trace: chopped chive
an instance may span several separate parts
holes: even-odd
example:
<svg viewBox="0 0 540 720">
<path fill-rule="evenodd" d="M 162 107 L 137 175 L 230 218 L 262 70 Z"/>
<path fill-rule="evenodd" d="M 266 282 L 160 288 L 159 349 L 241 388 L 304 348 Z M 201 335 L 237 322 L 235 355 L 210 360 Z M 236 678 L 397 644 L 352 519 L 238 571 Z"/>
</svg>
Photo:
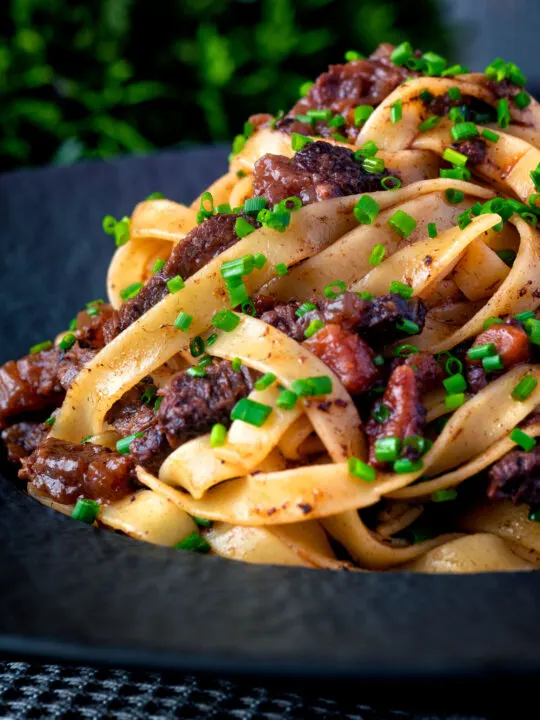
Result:
<svg viewBox="0 0 540 720">
<path fill-rule="evenodd" d="M 448 394 L 452 394 L 464 392 L 467 388 L 467 383 L 463 374 L 457 373 L 443 380 L 443 384 Z"/>
<path fill-rule="evenodd" d="M 478 130 L 475 124 L 471 122 L 464 122 L 453 125 L 450 131 L 451 136 L 454 142 L 460 142 L 465 140 L 474 138 L 478 136 Z"/>
<path fill-rule="evenodd" d="M 329 109 L 311 109 L 307 111 L 307 115 L 311 120 L 316 121 L 322 121 L 326 122 L 331 119 L 332 115 L 332 111 Z"/>
<path fill-rule="evenodd" d="M 403 283 L 400 281 L 392 281 L 388 290 L 392 293 L 398 294 L 405 299 L 409 299 L 413 295 L 414 289 L 407 284 Z"/>
<path fill-rule="evenodd" d="M 100 510 L 100 504 L 94 500 L 82 498 L 78 498 L 72 512 L 71 517 L 76 520 L 92 525 L 97 518 Z"/>
<path fill-rule="evenodd" d="M 380 207 L 376 200 L 368 195 L 363 195 L 356 204 L 353 211 L 355 217 L 360 224 L 371 224 L 379 213 Z"/>
<path fill-rule="evenodd" d="M 331 299 L 335 299 L 346 291 L 347 287 L 345 282 L 341 280 L 337 280 L 328 284 L 324 289 L 324 294 L 327 298 Z"/>
<path fill-rule="evenodd" d="M 207 541 L 197 532 L 193 532 L 174 546 L 177 549 L 192 552 L 196 552 L 206 554 L 211 551 L 211 547 Z"/>
<path fill-rule="evenodd" d="M 270 372 L 266 373 L 260 378 L 256 381 L 254 386 L 256 390 L 261 391 L 266 389 L 272 385 L 276 380 L 276 375 Z"/>
<path fill-rule="evenodd" d="M 452 188 L 446 190 L 445 194 L 448 201 L 453 204 L 458 204 L 462 202 L 464 198 L 464 194 L 462 191 Z"/>
<path fill-rule="evenodd" d="M 120 295 L 121 299 L 125 302 L 136 297 L 144 285 L 142 282 L 135 282 L 120 290 Z"/>
<path fill-rule="evenodd" d="M 449 111 L 448 115 L 450 119 L 453 123 L 457 123 L 464 122 L 465 118 L 460 108 L 456 107 L 452 107 Z"/>
<path fill-rule="evenodd" d="M 201 336 L 197 336 L 192 339 L 189 345 L 191 355 L 195 358 L 201 356 L 204 352 L 205 348 L 205 344 L 203 339 Z"/>
<path fill-rule="evenodd" d="M 393 469 L 395 473 L 400 474 L 405 474 L 422 471 L 423 467 L 423 463 L 421 460 L 413 461 L 409 459 L 405 458 L 399 458 L 394 461 L 393 465 Z"/>
<path fill-rule="evenodd" d="M 236 307 L 249 301 L 248 293 L 243 281 L 242 277 L 231 277 L 226 280 L 226 287 L 229 295 L 231 307 Z"/>
<path fill-rule="evenodd" d="M 391 412 L 388 406 L 381 402 L 379 402 L 374 408 L 370 416 L 377 422 L 381 424 L 385 423 L 389 419 Z"/>
<path fill-rule="evenodd" d="M 347 62 L 351 62 L 365 58 L 363 57 L 365 56 L 358 52 L 353 50 L 350 50 L 345 53 L 344 57 Z"/>
<path fill-rule="evenodd" d="M 399 65 L 404 65 L 407 61 L 413 57 L 413 48 L 409 42 L 405 41 L 396 47 L 391 54 L 390 58 L 394 64 Z"/>
<path fill-rule="evenodd" d="M 457 491 L 453 488 L 449 488 L 447 489 L 443 489 L 433 492 L 431 496 L 431 500 L 436 503 L 441 502 L 445 502 L 455 500 L 457 497 Z"/>
<path fill-rule="evenodd" d="M 366 482 L 373 482 L 376 477 L 376 472 L 374 468 L 368 464 L 355 457 L 350 457 L 348 460 L 348 470 L 350 475 L 357 477 Z"/>
<path fill-rule="evenodd" d="M 95 435 L 91 434 L 86 436 L 81 440 L 81 444 L 85 444 L 91 441 L 94 436 Z"/>
<path fill-rule="evenodd" d="M 291 212 L 295 211 L 299 209 L 303 206 L 302 202 L 300 198 L 296 196 L 291 196 L 282 200 L 274 206 L 274 212 Z"/>
<path fill-rule="evenodd" d="M 206 341 L 207 348 L 213 345 L 216 341 L 218 337 L 219 336 L 215 333 L 211 333 L 213 334 L 209 335 Z"/>
<path fill-rule="evenodd" d="M 428 223 L 428 234 L 431 239 L 437 237 L 438 233 L 437 227 L 435 223 Z"/>
<path fill-rule="evenodd" d="M 370 293 L 366 291 L 363 292 L 357 293 L 356 293 L 362 300 L 366 300 L 367 301 L 372 300 L 374 296 Z"/>
<path fill-rule="evenodd" d="M 307 96 L 311 88 L 315 83 L 312 81 L 306 81 L 300 86 L 299 91 L 300 96 L 303 97 Z"/>
<path fill-rule="evenodd" d="M 247 301 L 242 304 L 241 309 L 242 313 L 248 315 L 252 317 L 256 315 L 256 309 L 254 304 L 252 300 L 248 299 Z"/>
<path fill-rule="evenodd" d="M 380 462 L 393 462 L 398 458 L 401 447 L 401 440 L 397 437 L 382 437 L 376 439 L 374 446 L 375 458 Z"/>
<path fill-rule="evenodd" d="M 198 362 L 198 366 L 201 367 L 207 367 L 212 364 L 213 360 L 213 359 L 210 355 L 206 354 L 202 356 L 201 356 Z"/>
<path fill-rule="evenodd" d="M 256 255 L 255 253 L 253 260 L 255 268 L 259 270 L 263 268 L 267 261 L 267 257 L 263 254 L 261 253 L 257 253 Z"/>
<path fill-rule="evenodd" d="M 500 355 L 497 354 L 486 357 L 482 359 L 482 366 L 486 372 L 491 372 L 505 369 Z"/>
<path fill-rule="evenodd" d="M 398 210 L 389 218 L 388 223 L 395 232 L 402 237 L 408 238 L 415 229 L 417 224 L 415 219 L 402 210 Z"/>
<path fill-rule="evenodd" d="M 525 376 L 516 386 L 513 390 L 511 394 L 512 399 L 521 402 L 527 399 L 534 390 L 538 384 L 536 379 L 531 376 Z"/>
<path fill-rule="evenodd" d="M 531 342 L 536 345 L 540 345 L 540 320 L 534 319 L 529 319 L 524 322 L 526 332 Z"/>
<path fill-rule="evenodd" d="M 130 445 L 134 440 L 143 436 L 144 432 L 140 431 L 130 435 L 123 438 L 117 441 L 116 446 L 117 452 L 124 455 L 129 454 L 130 450 Z"/>
<path fill-rule="evenodd" d="M 184 331 L 184 332 L 188 330 L 194 317 L 182 311 L 178 315 L 173 325 L 179 330 Z"/>
<path fill-rule="evenodd" d="M 454 393 L 446 395 L 445 400 L 445 408 L 449 410 L 454 410 L 456 409 L 465 403 L 465 395 L 462 391 L 461 393 Z"/>
<path fill-rule="evenodd" d="M 153 192 L 146 197 L 146 201 L 150 201 L 154 200 L 163 199 L 165 198 L 165 195 L 161 192 Z"/>
<path fill-rule="evenodd" d="M 539 162 L 536 168 L 536 169 L 530 172 L 530 177 L 537 191 L 540 191 L 540 164 Z"/>
<path fill-rule="evenodd" d="M 288 274 L 288 268 L 286 264 L 287 263 L 278 263 L 275 267 L 275 271 L 278 276 L 284 276 L 284 275 Z"/>
<path fill-rule="evenodd" d="M 328 394 L 332 392 L 332 379 L 328 376 L 318 376 L 314 377 L 303 378 L 295 380 L 291 384 L 291 388 L 294 393 L 299 396 L 318 396 Z"/>
<path fill-rule="evenodd" d="M 240 321 L 240 318 L 232 312 L 228 310 L 223 310 L 216 312 L 212 319 L 212 325 L 217 328 L 229 332 L 233 331 L 238 325 Z"/>
<path fill-rule="evenodd" d="M 450 169 L 444 168 L 440 170 L 440 177 L 443 178 L 460 180 L 469 181 L 471 178 L 471 173 L 466 167 L 462 168 L 453 166 L 455 167 Z"/>
<path fill-rule="evenodd" d="M 291 146 L 294 151 L 299 151 L 303 149 L 307 144 L 313 142 L 312 138 L 307 137 L 298 133 L 292 133 L 291 140 Z"/>
<path fill-rule="evenodd" d="M 441 121 L 441 117 L 436 115 L 432 115 L 425 120 L 420 124 L 418 128 L 420 132 L 425 132 L 433 129 L 438 126 Z"/>
<path fill-rule="evenodd" d="M 377 174 L 383 172 L 385 168 L 385 164 L 383 159 L 378 157 L 365 157 L 362 162 L 362 168 L 367 172 L 371 174 Z"/>
<path fill-rule="evenodd" d="M 451 148 L 446 148 L 442 154 L 443 159 L 459 167 L 465 167 L 468 159 L 466 155 Z M 461 123 L 458 125 L 463 125 L 467 123 Z"/>
<path fill-rule="evenodd" d="M 373 106 L 369 105 L 361 105 L 354 108 L 354 123 L 356 127 L 363 125 L 371 115 L 374 110 Z"/>
<path fill-rule="evenodd" d="M 441 72 L 441 77 L 451 76 L 455 76 L 461 74 L 465 74 L 469 72 L 469 67 L 458 64 L 454 64 Z"/>
<path fill-rule="evenodd" d="M 248 254 L 244 256 L 230 261 L 223 262 L 220 269 L 221 276 L 226 280 L 233 278 L 238 278 L 251 273 L 254 268 L 254 255 Z"/>
<path fill-rule="evenodd" d="M 242 366 L 242 362 L 241 358 L 237 357 L 236 357 L 232 359 L 231 364 L 233 371 L 237 372 L 240 371 L 240 370 Z"/>
<path fill-rule="evenodd" d="M 305 302 L 295 311 L 295 315 L 300 318 L 301 317 L 302 317 L 307 313 L 313 310 L 317 309 L 316 305 L 310 302 Z"/>
<path fill-rule="evenodd" d="M 114 217 L 109 215 L 104 217 L 102 224 L 103 229 L 106 234 L 113 235 L 115 236 L 115 244 L 119 247 L 124 245 L 129 241 L 130 225 L 130 219 L 125 216 L 120 220 L 117 221 Z"/>
<path fill-rule="evenodd" d="M 315 319 L 310 322 L 304 333 L 306 338 L 310 338 L 314 335 L 320 330 L 324 327 L 324 322 L 319 319 Z"/>
<path fill-rule="evenodd" d="M 446 360 L 445 366 L 445 370 L 447 374 L 451 375 L 456 376 L 461 374 L 463 369 L 463 365 L 461 361 L 457 357 L 451 356 Z M 466 383 L 464 387 L 460 389 L 466 390 Z M 450 392 L 450 390 L 447 391 Z"/>
<path fill-rule="evenodd" d="M 472 223 L 472 220 L 470 210 L 466 210 L 457 217 L 457 222 L 459 229 L 463 230 Z"/>
<path fill-rule="evenodd" d="M 197 525 L 201 527 L 204 527 L 208 528 L 212 527 L 213 523 L 213 521 L 203 518 L 196 516 L 192 516 L 192 518 Z"/>
<path fill-rule="evenodd" d="M 243 398 L 238 401 L 231 412 L 231 420 L 239 420 L 258 427 L 262 427 L 268 418 L 272 411 L 271 407 L 261 403 L 256 402 L 247 398 Z"/>
<path fill-rule="evenodd" d="M 194 377 L 198 378 L 207 376 L 206 375 L 206 371 L 205 367 L 201 367 L 199 364 L 198 366 L 194 366 L 190 367 L 186 370 L 186 372 L 190 377 Z"/>
<path fill-rule="evenodd" d="M 51 349 L 53 347 L 53 343 L 50 341 L 46 341 L 33 345 L 28 352 L 32 355 Z"/>
<path fill-rule="evenodd" d="M 381 185 L 384 190 L 390 191 L 399 189 L 402 185 L 402 181 L 398 177 L 394 176 L 386 176 L 381 179 Z"/>
<path fill-rule="evenodd" d="M 496 348 L 494 343 L 487 343 L 480 345 L 471 347 L 467 353 L 467 357 L 471 360 L 481 360 L 487 357 L 491 356 L 496 355 Z"/>
<path fill-rule="evenodd" d="M 496 143 L 499 139 L 499 135 L 493 131 L 487 128 L 484 128 L 481 134 L 484 138 L 492 142 Z"/>
<path fill-rule="evenodd" d="M 256 228 L 243 217 L 237 217 L 235 223 L 235 232 L 238 238 L 243 238 L 255 231 Z"/>
<path fill-rule="evenodd" d="M 440 76 L 444 69 L 446 68 L 447 62 L 444 57 L 432 52 L 428 52 L 423 54 L 422 58 L 427 65 L 426 74 L 430 76 Z"/>
<path fill-rule="evenodd" d="M 141 396 L 141 400 L 142 404 L 149 405 L 155 397 L 157 392 L 157 388 L 152 385 L 145 389 Z"/>
<path fill-rule="evenodd" d="M 520 91 L 520 92 L 516 94 L 513 98 L 514 103 L 518 108 L 522 110 L 526 108 L 531 102 L 531 98 L 529 94 L 524 91 Z"/>
<path fill-rule="evenodd" d="M 160 258 L 157 258 L 155 262 L 152 270 L 153 274 L 155 274 L 160 271 L 162 270 L 166 263 L 166 261 Z"/>
<path fill-rule="evenodd" d="M 227 429 L 222 423 L 218 423 L 213 425 L 210 435 L 210 445 L 212 448 L 219 447 L 225 444 L 227 433 Z"/>
<path fill-rule="evenodd" d="M 406 357 L 410 355 L 415 354 L 419 352 L 419 348 L 416 345 L 404 343 L 397 346 L 393 354 L 398 357 Z"/>
<path fill-rule="evenodd" d="M 75 344 L 76 340 L 76 336 L 72 333 L 67 333 L 62 339 L 59 344 L 59 348 L 64 351 L 68 350 Z"/>
<path fill-rule="evenodd" d="M 511 119 L 508 100 L 505 98 L 501 98 L 497 103 L 497 121 L 500 128 L 503 129 L 507 128 L 510 123 Z"/>
<path fill-rule="evenodd" d="M 528 452 L 532 451 L 536 444 L 536 439 L 530 436 L 519 428 L 515 428 L 510 435 L 510 439 L 524 450 Z"/>
<path fill-rule="evenodd" d="M 154 411 L 157 413 L 163 401 L 163 396 L 158 396 L 155 401 L 154 404 Z"/>
<path fill-rule="evenodd" d="M 378 147 L 375 142 L 370 140 L 365 143 L 361 148 L 354 153 L 354 158 L 357 160 L 361 159 L 365 157 L 374 157 L 378 151 Z"/>
<path fill-rule="evenodd" d="M 50 427 L 54 426 L 56 420 L 55 416 L 51 416 L 45 420 L 44 423 L 45 424 Z"/>
<path fill-rule="evenodd" d="M 171 294 L 175 294 L 176 293 L 185 287 L 184 281 L 181 276 L 177 275 L 176 276 L 168 280 L 166 284 L 168 289 Z"/>
<path fill-rule="evenodd" d="M 267 203 L 265 198 L 258 197 L 247 198 L 244 204 L 244 208 L 243 209 L 246 214 L 254 213 L 258 213 L 262 209 L 266 208 Z"/>
<path fill-rule="evenodd" d="M 376 244 L 373 248 L 370 254 L 369 260 L 369 264 L 373 266 L 379 265 L 383 260 L 386 254 L 386 248 L 381 244 Z"/>
<path fill-rule="evenodd" d="M 231 214 L 232 210 L 230 204 L 228 203 L 224 203 L 216 206 L 215 210 L 217 215 L 218 214 Z"/>
<path fill-rule="evenodd" d="M 374 356 L 372 361 L 375 366 L 380 366 L 384 365 L 384 358 L 382 354 L 378 354 Z"/>
<path fill-rule="evenodd" d="M 422 102 L 423 104 L 427 105 L 431 103 L 434 98 L 433 94 L 429 91 L 427 89 L 423 89 L 419 94 L 419 98 Z"/>
<path fill-rule="evenodd" d="M 447 91 L 448 96 L 451 100 L 456 101 L 460 100 L 462 96 L 460 89 L 457 87 L 452 87 Z"/>
<path fill-rule="evenodd" d="M 276 402 L 277 407 L 281 409 L 288 410 L 293 409 L 296 403 L 298 396 L 293 392 L 285 389 L 281 390 Z"/>
<path fill-rule="evenodd" d="M 495 324 L 499 324 L 503 322 L 502 319 L 495 317 L 490 317 L 485 320 L 483 324 L 483 329 L 486 330 L 492 325 Z"/>
<path fill-rule="evenodd" d="M 399 331 L 410 335 L 414 335 L 420 333 L 420 328 L 418 324 L 406 318 L 399 318 L 396 323 L 396 327 Z"/>
<path fill-rule="evenodd" d="M 344 116 L 340 114 L 338 114 L 331 118 L 331 119 L 328 123 L 329 127 L 342 127 L 346 124 L 346 120 Z"/>
<path fill-rule="evenodd" d="M 516 258 L 516 251 L 509 249 L 504 249 L 502 250 L 496 251 L 497 256 L 507 265 L 511 268 Z"/>
<path fill-rule="evenodd" d="M 77 317 L 74 317 L 70 322 L 68 326 L 68 329 L 73 332 L 77 330 L 77 326 L 78 322 Z"/>
<path fill-rule="evenodd" d="M 395 124 L 401 121 L 402 117 L 402 100 L 400 99 L 391 105 L 391 124 Z"/>
<path fill-rule="evenodd" d="M 404 447 L 410 447 L 418 451 L 422 455 L 426 454 L 432 447 L 433 443 L 430 439 L 417 435 L 413 435 L 405 438 L 403 442 Z"/>
</svg>

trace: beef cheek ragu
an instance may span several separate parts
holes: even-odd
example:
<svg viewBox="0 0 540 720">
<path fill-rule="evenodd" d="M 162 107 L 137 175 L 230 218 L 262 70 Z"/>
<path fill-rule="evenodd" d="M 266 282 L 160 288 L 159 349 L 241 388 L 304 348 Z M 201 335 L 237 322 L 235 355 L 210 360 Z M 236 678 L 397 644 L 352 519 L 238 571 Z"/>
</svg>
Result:
<svg viewBox="0 0 540 720">
<path fill-rule="evenodd" d="M 373 192 L 381 189 L 381 179 L 395 174 L 386 169 L 381 173 L 371 173 L 364 170 L 361 162 L 355 159 L 352 150 L 324 142 L 318 141 L 309 143 L 291 159 L 281 155 L 265 154 L 255 163 L 253 177 L 254 197 L 264 197 L 271 206 L 289 197 L 295 196 L 300 198 L 304 204 L 360 193 Z"/>
</svg>

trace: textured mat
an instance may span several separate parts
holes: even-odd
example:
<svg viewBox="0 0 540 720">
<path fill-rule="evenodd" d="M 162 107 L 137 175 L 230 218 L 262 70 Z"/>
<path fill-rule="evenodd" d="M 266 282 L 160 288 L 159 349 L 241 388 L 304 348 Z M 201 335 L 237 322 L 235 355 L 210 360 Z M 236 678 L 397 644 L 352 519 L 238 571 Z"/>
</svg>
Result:
<svg viewBox="0 0 540 720">
<path fill-rule="evenodd" d="M 177 680 L 166 679 L 159 674 L 134 671 L 38 665 L 21 662 L 0 662 L 0 718 L 56 718 L 64 720 L 110 718 L 121 720 L 155 720 L 166 718 L 225 720 L 230 717 L 239 720 L 302 720 L 309 718 L 336 720 L 488 720 L 479 716 L 448 715 L 444 716 L 416 715 L 398 711 L 374 709 L 345 698 L 340 701 L 330 698 L 306 696 L 258 686 L 250 687 L 226 680 L 207 678 L 183 677 Z"/>
</svg>

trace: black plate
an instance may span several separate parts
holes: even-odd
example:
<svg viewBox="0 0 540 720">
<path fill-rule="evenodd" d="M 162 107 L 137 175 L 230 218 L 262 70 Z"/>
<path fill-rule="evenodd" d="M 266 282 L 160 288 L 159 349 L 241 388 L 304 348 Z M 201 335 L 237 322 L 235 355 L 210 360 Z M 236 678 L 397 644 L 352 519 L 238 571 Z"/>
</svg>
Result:
<svg viewBox="0 0 540 720">
<path fill-rule="evenodd" d="M 80 524 L 42 507 L 24 495 L 7 477 L 0 477 L 0 652 L 91 662 L 102 662 L 178 669 L 364 680 L 445 678 L 462 679 L 534 675 L 540 668 L 540 624 L 538 620 L 540 573 L 469 576 L 426 576 L 403 573 L 338 573 L 290 568 L 250 566 L 147 545 Z M 0 177 L 0 230 L 2 261 L 0 325 L 2 361 L 24 353 L 31 344 L 55 335 L 86 301 L 102 295 L 105 272 L 113 247 L 100 228 L 103 214 L 127 215 L 136 201 L 159 189 L 179 201 L 189 201 L 224 169 L 226 154 L 223 150 L 204 149 L 141 159 L 26 172 Z"/>
</svg>

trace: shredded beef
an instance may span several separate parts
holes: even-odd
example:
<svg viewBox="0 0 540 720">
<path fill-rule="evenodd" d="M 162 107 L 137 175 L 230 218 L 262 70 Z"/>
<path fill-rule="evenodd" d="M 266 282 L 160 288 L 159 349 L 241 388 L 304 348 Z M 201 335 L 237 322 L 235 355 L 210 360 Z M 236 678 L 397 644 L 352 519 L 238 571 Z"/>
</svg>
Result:
<svg viewBox="0 0 540 720">
<path fill-rule="evenodd" d="M 486 142 L 481 138 L 474 138 L 451 144 L 451 147 L 464 155 L 468 158 L 468 166 L 475 166 L 484 162 L 486 151 Z"/>
<path fill-rule="evenodd" d="M 439 387 L 445 376 L 444 370 L 436 360 L 434 356 L 426 352 L 417 352 L 403 359 L 397 357 L 394 362 L 393 367 L 403 364 L 411 367 L 415 374 L 418 386 L 418 391 L 421 396 Z"/>
<path fill-rule="evenodd" d="M 63 389 L 67 391 L 78 374 L 85 364 L 91 361 L 99 350 L 96 349 L 82 348 L 76 343 L 70 350 L 62 354 L 57 371 L 58 380 Z"/>
<path fill-rule="evenodd" d="M 21 460 L 31 454 L 46 437 L 50 429 L 46 424 L 35 422 L 21 422 L 13 425 L 3 431 L 1 436 L 7 450 L 9 462 L 16 464 L 21 462 Z"/>
<path fill-rule="evenodd" d="M 244 366 L 238 371 L 234 371 L 229 361 L 222 361 L 206 368 L 206 377 L 192 377 L 185 372 L 174 375 L 170 382 L 159 394 L 164 396 L 158 412 L 159 427 L 165 432 L 169 444 L 174 448 L 191 439 L 209 431 L 215 423 L 230 424 L 230 414 L 237 401 L 249 394 L 252 388 L 252 383 L 248 369 Z"/>
<path fill-rule="evenodd" d="M 23 413 L 28 413 L 57 407 L 63 399 L 63 390 L 58 380 L 58 367 L 61 355 L 60 351 L 55 348 L 26 356 L 16 361 L 9 361 L 0 368 L 0 427 L 5 426 L 7 420 Z"/>
<path fill-rule="evenodd" d="M 310 321 L 305 319 L 305 316 L 298 318 L 295 311 L 300 307 L 301 303 L 294 301 L 275 305 L 272 309 L 267 309 L 260 315 L 260 319 L 284 333 L 298 342 L 302 342 L 305 338 L 305 331 Z"/>
<path fill-rule="evenodd" d="M 369 438 L 369 463 L 378 468 L 385 467 L 385 464 L 377 460 L 375 456 L 375 443 L 378 438 L 385 437 L 397 437 L 402 440 L 413 435 L 421 435 L 425 419 L 426 413 L 420 401 L 420 384 L 412 367 L 408 365 L 400 365 L 394 369 L 390 377 L 381 402 L 390 410 L 390 416 L 383 424 L 371 417 L 366 426 L 366 432 Z"/>
<path fill-rule="evenodd" d="M 492 466 L 489 472 L 489 485 L 487 493 L 489 498 L 510 499 L 515 503 L 521 502 L 533 504 L 540 503 L 540 447 L 535 447 L 530 453 L 517 449 L 511 451 Z"/>
<path fill-rule="evenodd" d="M 54 438 L 48 438 L 27 458 L 23 459 L 19 477 L 30 482 L 37 491 L 60 503 L 71 504 L 81 497 L 92 499 L 102 503 L 109 503 L 120 499 L 134 490 L 135 466 L 132 458 L 91 443 L 72 443 Z"/>
<path fill-rule="evenodd" d="M 82 348 L 101 349 L 105 344 L 103 329 L 106 322 L 110 319 L 114 312 L 112 306 L 106 303 L 99 303 L 93 307 L 98 312 L 89 315 L 87 310 L 78 313 L 76 320 L 76 327 L 75 334 L 78 344 Z"/>
<path fill-rule="evenodd" d="M 254 197 L 265 197 L 271 207 L 289 196 L 297 196 L 306 204 L 327 199 L 360 193 L 373 192 L 381 189 L 381 178 L 394 174 L 385 169 L 382 173 L 371 174 L 364 170 L 361 163 L 355 160 L 351 150 L 324 142 L 313 142 L 308 144 L 292 158 L 270 154 L 263 155 L 255 164 L 253 179 Z"/>
<path fill-rule="evenodd" d="M 375 354 L 366 342 L 356 334 L 333 324 L 328 324 L 309 339 L 305 341 L 304 345 L 334 371 L 348 391 L 353 395 L 367 391 L 379 377 L 379 372 L 373 361 Z"/>
<path fill-rule="evenodd" d="M 141 465 L 149 472 L 155 475 L 158 474 L 160 466 L 171 451 L 171 447 L 167 439 L 164 429 L 159 426 L 156 418 L 152 424 L 144 432 L 142 436 L 134 439 L 130 446 L 130 454 L 137 464 Z"/>
<path fill-rule="evenodd" d="M 175 245 L 170 256 L 162 270 L 149 279 L 136 297 L 123 304 L 106 324 L 104 328 L 105 342 L 109 342 L 165 297 L 168 292 L 166 281 L 178 275 L 185 280 L 194 274 L 209 262 L 238 241 L 235 229 L 237 214 L 218 214 L 212 216 L 190 231 L 184 239 Z M 241 215 L 245 220 L 255 226 L 257 221 L 247 215 Z"/>
</svg>

